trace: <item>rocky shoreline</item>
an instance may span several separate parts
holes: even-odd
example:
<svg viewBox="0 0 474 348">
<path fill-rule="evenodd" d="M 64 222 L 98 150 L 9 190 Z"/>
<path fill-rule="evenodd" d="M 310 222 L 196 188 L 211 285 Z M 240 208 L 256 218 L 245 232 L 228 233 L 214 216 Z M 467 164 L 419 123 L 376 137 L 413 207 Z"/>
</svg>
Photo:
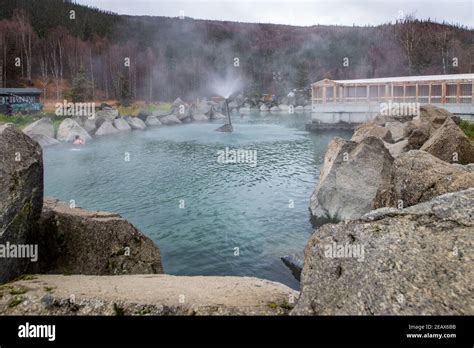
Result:
<svg viewBox="0 0 474 348">
<path fill-rule="evenodd" d="M 320 180 L 310 199 L 310 209 L 313 221 L 333 219 L 338 220 L 349 220 L 358 218 L 372 210 L 385 207 L 395 207 L 402 208 L 421 203 L 442 194 L 466 189 L 474 186 L 474 174 L 471 167 L 474 162 L 474 147 L 471 141 L 456 124 L 459 120 L 447 111 L 431 106 L 422 106 L 418 116 L 378 116 L 371 122 L 360 125 L 356 130 L 351 140 L 347 140 L 335 137 L 329 144 L 321 171 Z"/>
<path fill-rule="evenodd" d="M 310 210 L 315 220 L 344 220 L 338 223 L 325 223 L 314 232 L 306 247 L 303 265 L 300 259 L 285 257 L 286 262 L 295 264 L 295 275 L 301 276 L 301 293 L 297 292 L 281 284 L 248 277 L 177 277 L 164 275 L 159 247 L 119 215 L 105 212 L 89 212 L 43 196 L 42 150 L 36 141 L 10 124 L 0 126 L 0 169 L 3 177 L 0 186 L 0 244 L 38 245 L 38 263 L 25 258 L 0 258 L 0 314 L 87 315 L 287 315 L 356 314 L 371 315 L 414 314 L 473 315 L 474 309 L 471 302 L 473 271 L 472 267 L 474 198 L 473 145 L 456 125 L 456 118 L 443 110 L 424 106 L 419 116 L 405 118 L 377 117 L 374 121 L 360 126 L 350 141 L 336 138 L 329 144 L 318 185 L 311 199 Z M 105 133 L 112 121 L 113 127 L 134 128 L 129 121 L 114 119 L 98 127 Z M 61 139 L 68 139 L 72 132 L 61 132 Z M 78 122 L 67 121 L 73 130 Z M 142 124 L 134 121 L 136 129 Z"/>
<path fill-rule="evenodd" d="M 301 275 L 301 294 L 292 315 L 473 315 L 474 307 L 470 298 L 473 276 L 472 259 L 474 223 L 474 145 L 457 125 L 458 119 L 445 110 L 429 106 L 422 106 L 419 115 L 402 117 L 378 116 L 371 122 L 359 125 L 350 141 L 336 137 L 329 145 L 321 171 L 320 180 L 310 200 L 310 210 L 313 222 L 319 227 L 310 238 L 305 251 L 304 265 Z M 326 223 L 328 219 L 343 221 L 335 224 Z"/>
<path fill-rule="evenodd" d="M 472 260 L 474 221 L 474 187 L 466 190 L 443 195 L 405 209 L 385 208 L 373 211 L 357 219 L 337 224 L 325 224 L 312 235 L 306 247 L 304 265 L 301 277 L 301 294 L 291 314 L 296 315 L 473 315 L 474 309 L 471 298 L 473 273 Z M 327 254 L 326 248 L 334 244 L 353 251 L 355 247 L 364 247 L 363 257 L 345 254 Z"/>
<path fill-rule="evenodd" d="M 288 314 L 299 294 L 285 285 L 260 279 L 244 277 L 185 277 L 164 275 L 159 248 L 135 227 L 117 214 L 105 212 L 90 212 L 51 198 L 43 198 L 43 167 L 41 146 L 11 124 L 0 125 L 0 169 L 2 176 L 0 187 L 0 246 L 17 246 L 27 251 L 29 246 L 35 246 L 39 253 L 33 257 L 26 254 L 21 257 L 0 257 L 0 299 L 0 313 L 11 315 L 171 315 L 279 315 Z"/>
<path fill-rule="evenodd" d="M 200 276 L 190 277 L 152 274 L 148 275 L 133 275 L 99 276 L 72 275 L 68 276 L 58 275 L 36 275 L 4 285 L 0 287 L 0 313 L 11 315 L 184 315 L 188 316 L 201 315 L 286 315 L 293 306 L 299 293 L 279 283 L 248 277 L 204 277 Z"/>
<path fill-rule="evenodd" d="M 56 132 L 51 118 L 45 117 L 29 125 L 24 129 L 24 133 L 44 147 L 53 146 L 65 142 L 72 142 L 78 136 L 85 141 L 89 141 L 95 137 L 117 134 L 134 130 L 141 131 L 151 128 L 176 125 L 197 122 L 202 122 L 220 120 L 225 120 L 226 116 L 222 114 L 224 106 L 218 103 L 210 101 L 201 101 L 196 105 L 192 106 L 178 98 L 174 102 L 169 112 L 156 111 L 152 112 L 141 110 L 136 117 L 120 115 L 118 110 L 104 105 L 91 116 L 72 116 L 64 119 L 60 124 Z M 229 102 L 229 109 L 233 112 L 244 114 L 254 111 L 265 113 L 289 112 L 289 105 L 284 105 L 267 107 L 267 104 L 261 103 L 259 108 L 246 103 L 242 100 Z M 294 112 L 299 113 L 312 110 L 310 105 L 294 107 Z"/>
</svg>

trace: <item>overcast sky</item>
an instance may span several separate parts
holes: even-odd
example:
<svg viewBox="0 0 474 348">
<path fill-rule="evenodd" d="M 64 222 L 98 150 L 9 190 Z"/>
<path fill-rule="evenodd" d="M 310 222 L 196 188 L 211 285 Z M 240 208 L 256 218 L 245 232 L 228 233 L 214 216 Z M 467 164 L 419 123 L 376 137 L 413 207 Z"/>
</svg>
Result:
<svg viewBox="0 0 474 348">
<path fill-rule="evenodd" d="M 76 0 L 77 3 L 89 5 L 121 14 L 178 17 L 182 13 L 187 17 L 199 19 L 208 19 L 263 23 L 289 24 L 306 26 L 318 24 L 359 25 L 369 24 L 374 25 L 391 22 L 408 13 L 415 13 L 418 18 L 429 18 L 441 22 L 458 23 L 474 28 L 473 0 L 370 0 L 215 0 Z"/>
</svg>

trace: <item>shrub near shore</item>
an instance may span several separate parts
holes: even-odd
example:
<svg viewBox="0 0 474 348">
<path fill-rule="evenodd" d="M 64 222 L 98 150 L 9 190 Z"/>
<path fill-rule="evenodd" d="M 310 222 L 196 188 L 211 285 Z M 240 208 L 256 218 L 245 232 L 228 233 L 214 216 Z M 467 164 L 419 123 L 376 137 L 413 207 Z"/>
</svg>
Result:
<svg viewBox="0 0 474 348">
<path fill-rule="evenodd" d="M 464 120 L 462 120 L 459 125 L 459 126 L 468 137 L 472 140 L 474 140 L 474 123 L 469 122 Z"/>
<path fill-rule="evenodd" d="M 59 117 L 52 113 L 39 113 L 35 114 L 22 115 L 20 114 L 9 116 L 4 114 L 0 114 L 0 124 L 7 123 L 13 123 L 18 128 L 22 130 L 34 122 L 46 117 L 51 119 L 56 131 L 59 125 L 64 119 L 64 117 Z"/>
</svg>

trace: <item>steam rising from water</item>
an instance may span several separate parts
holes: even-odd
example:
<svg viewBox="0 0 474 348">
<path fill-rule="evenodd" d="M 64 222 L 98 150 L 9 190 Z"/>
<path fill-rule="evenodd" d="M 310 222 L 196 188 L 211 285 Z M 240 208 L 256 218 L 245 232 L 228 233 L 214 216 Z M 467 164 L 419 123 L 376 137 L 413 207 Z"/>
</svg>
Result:
<svg viewBox="0 0 474 348">
<path fill-rule="evenodd" d="M 78 152 L 67 151 L 70 145 L 63 144 L 45 150 L 45 194 L 65 200 L 73 197 L 84 209 L 117 211 L 145 233 L 159 245 L 167 273 L 176 275 L 253 276 L 283 283 L 297 289 L 299 285 L 279 258 L 283 255 L 297 253 L 304 248 L 313 230 L 309 221 L 307 204 L 295 204 L 294 209 L 283 209 L 278 219 L 272 219 L 276 205 L 287 206 L 289 196 L 297 202 L 306 202 L 312 191 L 329 141 L 333 136 L 345 134 L 332 131 L 324 134 L 309 134 L 304 131 L 305 124 L 312 116 L 304 114 L 296 118 L 292 115 L 264 118 L 258 112 L 249 114 L 244 118 L 237 117 L 234 124 L 237 131 L 231 134 L 212 133 L 216 123 L 191 123 L 176 127 L 166 127 L 146 132 L 123 134 L 96 140 Z M 246 164 L 218 163 L 218 152 L 227 148 L 235 150 L 257 150 L 257 166 L 253 168 Z M 115 157 L 125 152 L 140 153 L 140 159 L 131 166 L 125 161 L 117 161 Z M 202 204 L 186 204 L 186 209 L 178 209 L 176 198 L 186 197 L 186 202 L 202 202 Z M 234 257 L 233 246 L 241 246 L 240 251 L 246 257 Z M 114 181 L 103 180 L 104 175 L 114 176 Z"/>
<path fill-rule="evenodd" d="M 223 97 L 227 99 L 233 94 L 238 91 L 241 90 L 244 84 L 240 77 L 233 75 L 235 74 L 227 73 L 225 77 L 216 77 L 212 80 L 211 85 L 211 91 L 219 96 Z"/>
</svg>

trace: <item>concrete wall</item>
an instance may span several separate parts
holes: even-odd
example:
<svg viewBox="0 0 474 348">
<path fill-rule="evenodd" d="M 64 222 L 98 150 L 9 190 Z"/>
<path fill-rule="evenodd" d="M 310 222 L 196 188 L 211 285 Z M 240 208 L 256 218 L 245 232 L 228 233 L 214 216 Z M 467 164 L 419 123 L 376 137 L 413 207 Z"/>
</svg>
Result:
<svg viewBox="0 0 474 348">
<path fill-rule="evenodd" d="M 379 114 L 380 114 L 381 108 L 380 103 L 374 102 L 366 103 L 344 103 L 312 104 L 312 123 L 336 123 L 340 122 L 357 123 L 361 123 L 369 121 Z M 454 114 L 458 115 L 463 119 L 474 122 L 474 104 L 431 104 L 433 105 L 447 110 Z"/>
</svg>

